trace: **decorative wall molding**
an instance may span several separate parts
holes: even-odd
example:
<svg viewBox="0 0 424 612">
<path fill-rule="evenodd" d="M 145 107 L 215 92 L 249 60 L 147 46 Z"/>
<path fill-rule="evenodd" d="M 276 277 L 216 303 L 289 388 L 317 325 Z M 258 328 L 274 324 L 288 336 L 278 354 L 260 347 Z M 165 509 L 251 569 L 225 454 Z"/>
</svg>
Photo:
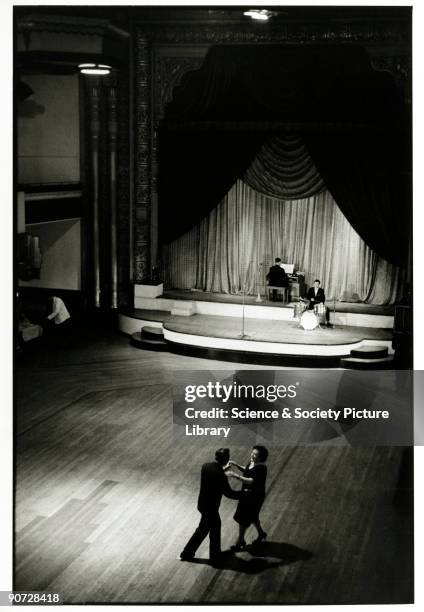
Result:
<svg viewBox="0 0 424 612">
<path fill-rule="evenodd" d="M 72 17 L 65 15 L 42 15 L 34 13 L 17 19 L 17 31 L 26 35 L 32 32 L 50 32 L 64 34 L 71 34 L 93 36 L 91 35 L 102 36 L 107 32 L 109 27 L 109 20 L 86 17 Z"/>
<path fill-rule="evenodd" d="M 190 71 L 198 69 L 202 64 L 204 56 L 186 56 L 182 57 L 155 55 L 155 80 L 154 103 L 154 116 L 155 126 L 163 118 L 165 107 L 171 101 L 174 88 L 179 84 L 184 74 Z"/>
<path fill-rule="evenodd" d="M 148 279 L 150 272 L 150 216 L 151 194 L 151 169 L 152 127 L 151 103 L 152 87 L 151 79 L 152 69 L 152 61 L 151 42 L 149 36 L 141 28 L 137 28 L 135 36 L 135 123 L 135 191 L 134 214 L 134 282 L 139 283 Z"/>
<path fill-rule="evenodd" d="M 100 232 L 99 227 L 100 223 L 99 212 L 99 152 L 100 122 L 100 101 L 101 89 L 99 79 L 95 78 L 92 82 L 92 85 L 88 87 L 90 107 L 90 125 L 92 184 L 93 228 L 92 236 L 93 254 L 93 276 L 94 280 L 93 293 L 93 302 L 95 307 L 99 308 L 101 304 L 100 260 Z"/>
<path fill-rule="evenodd" d="M 382 54 L 380 50 L 380 54 L 371 56 L 371 61 L 372 65 L 375 70 L 384 70 L 389 72 L 392 74 L 397 86 L 402 93 L 404 99 L 407 104 L 411 104 L 412 100 L 412 80 L 411 76 L 412 67 L 411 62 L 409 57 L 405 55 L 394 55 Z"/>
<path fill-rule="evenodd" d="M 153 44 L 204 44 L 247 43 L 281 43 L 354 42 L 366 44 L 387 43 L 409 44 L 405 37 L 405 27 L 403 22 L 389 22 L 383 19 L 376 21 L 362 19 L 338 20 L 327 21 L 322 19 L 303 21 L 270 22 L 265 29 L 259 24 L 246 22 L 242 24 L 226 23 L 204 24 L 200 23 L 170 24 L 149 24 L 149 35 Z"/>
<path fill-rule="evenodd" d="M 107 90 L 108 112 L 109 162 L 110 220 L 110 280 L 111 288 L 110 305 L 112 309 L 118 308 L 118 283 L 117 238 L 117 140 L 118 128 L 117 117 L 118 95 L 118 86 L 116 77 L 114 75 Z"/>
<path fill-rule="evenodd" d="M 117 241 L 118 263 L 118 296 L 119 306 L 129 306 L 130 258 L 133 252 L 133 245 L 129 245 L 130 227 L 130 170 L 129 115 L 130 111 L 129 96 L 129 83 L 127 71 L 119 71 L 119 101 L 117 110 L 118 132 L 117 184 L 117 224 L 118 230 Z"/>
</svg>

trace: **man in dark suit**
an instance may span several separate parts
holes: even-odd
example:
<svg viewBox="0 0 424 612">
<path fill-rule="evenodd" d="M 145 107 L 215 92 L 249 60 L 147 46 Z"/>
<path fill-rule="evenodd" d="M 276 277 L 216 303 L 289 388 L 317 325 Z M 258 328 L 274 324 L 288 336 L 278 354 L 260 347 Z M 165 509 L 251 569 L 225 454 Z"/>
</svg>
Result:
<svg viewBox="0 0 424 612">
<path fill-rule="evenodd" d="M 240 491 L 234 491 L 230 486 L 224 471 L 224 466 L 227 465 L 230 457 L 229 449 L 221 448 L 215 452 L 215 462 L 203 464 L 201 471 L 201 481 L 197 507 L 201 515 L 200 523 L 181 553 L 180 560 L 187 561 L 193 559 L 198 548 L 209 533 L 210 545 L 210 559 L 213 564 L 219 564 L 221 557 L 221 521 L 219 513 L 219 509 L 222 495 L 232 499 L 240 499 Z"/>
<path fill-rule="evenodd" d="M 320 286 L 320 280 L 315 279 L 314 286 L 309 288 L 307 292 L 306 299 L 309 300 L 308 309 L 310 310 L 314 310 L 315 305 L 321 303 L 325 304 L 325 299 L 326 301 L 324 290 Z M 325 306 L 325 313 L 326 323 L 327 327 L 332 327 L 329 321 L 330 313 L 329 308 Z"/>
<path fill-rule="evenodd" d="M 275 264 L 269 268 L 269 271 L 266 276 L 269 286 L 280 287 L 288 288 L 289 284 L 289 280 L 287 275 L 284 269 L 281 265 L 281 261 L 280 257 L 275 259 Z M 278 292 L 274 289 L 272 293 L 272 300 L 276 301 Z"/>
</svg>

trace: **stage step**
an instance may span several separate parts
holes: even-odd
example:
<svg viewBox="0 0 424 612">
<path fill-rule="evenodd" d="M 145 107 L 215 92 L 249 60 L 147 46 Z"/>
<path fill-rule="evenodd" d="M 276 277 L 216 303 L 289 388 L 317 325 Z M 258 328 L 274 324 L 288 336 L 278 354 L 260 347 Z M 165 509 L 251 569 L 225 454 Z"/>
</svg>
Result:
<svg viewBox="0 0 424 612">
<path fill-rule="evenodd" d="M 171 315 L 184 316 L 193 316 L 196 312 L 196 306 L 194 301 L 175 301 L 171 311 Z"/>
<path fill-rule="evenodd" d="M 388 353 L 388 349 L 387 346 L 375 345 L 365 346 L 360 348 L 351 350 L 350 356 L 356 358 L 373 359 L 377 359 L 387 357 Z"/>
<path fill-rule="evenodd" d="M 394 359 L 392 355 L 380 358 L 372 358 L 348 357 L 340 359 L 340 367 L 348 369 L 365 369 L 369 370 L 374 369 L 378 370 L 383 369 L 390 369 L 393 367 L 393 363 Z"/>
<path fill-rule="evenodd" d="M 164 336 L 163 331 L 161 327 L 147 326 L 143 326 L 141 329 L 141 336 L 144 338 L 154 340 L 164 340 Z"/>
<path fill-rule="evenodd" d="M 139 331 L 131 335 L 131 344 L 136 347 L 142 349 L 156 351 L 168 351 L 169 347 L 168 343 L 162 339 L 154 339 L 143 336 Z"/>
</svg>

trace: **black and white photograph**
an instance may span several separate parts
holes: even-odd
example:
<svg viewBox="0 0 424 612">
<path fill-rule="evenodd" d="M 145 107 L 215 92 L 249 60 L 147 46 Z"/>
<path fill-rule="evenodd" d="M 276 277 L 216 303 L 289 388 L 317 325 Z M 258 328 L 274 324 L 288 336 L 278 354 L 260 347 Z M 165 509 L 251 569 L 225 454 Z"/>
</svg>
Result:
<svg viewBox="0 0 424 612">
<path fill-rule="evenodd" d="M 13 424 L 11 563 L 13 576 L 8 603 L 80 604 L 176 604 L 349 605 L 414 604 L 414 366 L 413 320 L 420 303 L 414 295 L 412 109 L 413 5 L 187 4 L 58 4 L 13 5 L 13 146 L 10 177 L 13 207 L 13 285 L 6 300 L 13 301 Z"/>
</svg>

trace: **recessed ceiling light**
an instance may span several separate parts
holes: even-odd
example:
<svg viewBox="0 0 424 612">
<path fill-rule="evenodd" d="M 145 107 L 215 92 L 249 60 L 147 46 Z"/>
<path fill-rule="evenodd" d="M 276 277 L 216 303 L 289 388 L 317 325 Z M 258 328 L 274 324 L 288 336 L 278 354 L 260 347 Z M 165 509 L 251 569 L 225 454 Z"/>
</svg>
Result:
<svg viewBox="0 0 424 612">
<path fill-rule="evenodd" d="M 265 21 L 270 19 L 270 18 L 276 14 L 274 12 L 264 9 L 251 9 L 243 13 L 244 15 L 256 20 L 261 20 Z"/>
<path fill-rule="evenodd" d="M 99 75 L 101 76 L 110 74 L 112 68 L 108 65 L 91 63 L 85 63 L 77 65 L 82 74 L 95 75 Z"/>
</svg>

